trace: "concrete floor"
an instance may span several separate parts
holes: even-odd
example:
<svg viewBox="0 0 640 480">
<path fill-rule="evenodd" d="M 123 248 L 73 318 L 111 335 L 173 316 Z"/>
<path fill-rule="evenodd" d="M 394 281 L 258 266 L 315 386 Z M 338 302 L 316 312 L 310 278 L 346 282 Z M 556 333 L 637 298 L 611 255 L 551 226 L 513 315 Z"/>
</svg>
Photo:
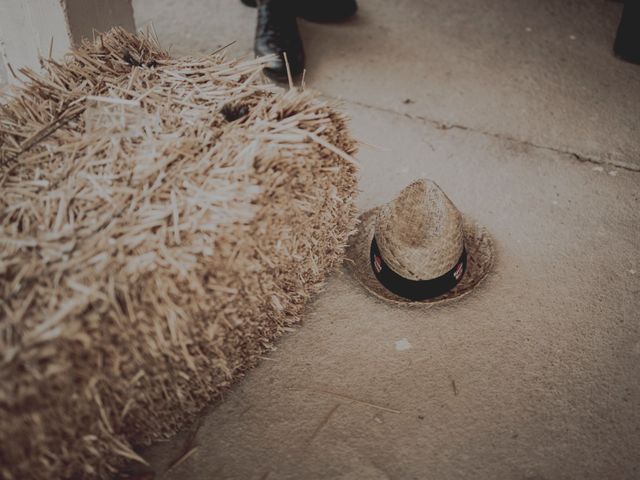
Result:
<svg viewBox="0 0 640 480">
<path fill-rule="evenodd" d="M 460 208 L 486 225 L 495 236 L 499 256 L 494 272 L 478 291 L 457 303 L 428 310 L 390 306 L 367 294 L 345 271 L 333 276 L 310 309 L 301 328 L 279 341 L 277 350 L 205 414 L 193 438 L 188 430 L 143 452 L 160 479 L 407 479 L 494 478 L 499 479 L 640 478 L 640 75 L 640 67 L 615 60 L 610 51 L 622 5 L 601 0 L 459 0 L 451 3 L 432 0 L 363 0 L 356 20 L 341 25 L 300 24 L 308 56 L 308 84 L 333 98 L 341 97 L 356 136 L 381 148 L 361 148 L 361 208 L 366 209 L 391 199 L 403 186 L 421 175 L 436 180 Z M 235 39 L 231 54 L 250 54 L 255 12 L 231 0 L 176 0 L 133 0 L 137 24 L 153 21 L 162 42 L 176 53 L 211 51 Z M 185 462 L 169 468 L 192 441 L 199 446 Z"/>
</svg>

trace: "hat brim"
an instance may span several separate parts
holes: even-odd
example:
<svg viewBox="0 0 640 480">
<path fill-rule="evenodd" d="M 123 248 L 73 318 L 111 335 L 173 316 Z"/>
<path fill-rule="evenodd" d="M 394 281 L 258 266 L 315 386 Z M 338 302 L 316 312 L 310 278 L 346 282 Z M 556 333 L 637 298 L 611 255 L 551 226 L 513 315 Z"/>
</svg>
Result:
<svg viewBox="0 0 640 480">
<path fill-rule="evenodd" d="M 378 281 L 373 272 L 370 260 L 370 250 L 375 228 L 376 217 L 381 206 L 361 214 L 359 218 L 360 222 L 357 232 L 352 236 L 346 254 L 346 265 L 353 275 L 369 292 L 386 301 L 398 304 L 409 305 L 431 306 L 461 298 L 474 290 L 487 275 L 491 269 L 495 256 L 493 242 L 487 230 L 463 215 L 464 244 L 467 251 L 467 269 L 462 279 L 453 289 L 440 296 L 425 300 L 417 301 L 401 297 L 389 291 Z"/>
</svg>

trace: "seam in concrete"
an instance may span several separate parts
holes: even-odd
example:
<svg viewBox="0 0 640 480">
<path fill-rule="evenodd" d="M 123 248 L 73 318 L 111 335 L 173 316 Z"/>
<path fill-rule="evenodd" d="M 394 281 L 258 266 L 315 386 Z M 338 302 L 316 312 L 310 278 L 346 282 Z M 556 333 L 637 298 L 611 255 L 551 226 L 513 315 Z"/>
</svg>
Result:
<svg viewBox="0 0 640 480">
<path fill-rule="evenodd" d="M 533 142 L 516 138 L 507 134 L 496 133 L 482 130 L 458 124 L 449 124 L 420 115 L 415 115 L 401 112 L 388 108 L 371 105 L 356 101 L 326 95 L 328 98 L 340 102 L 344 102 L 359 106 L 392 114 L 427 123 L 440 130 L 448 130 L 455 129 L 472 132 L 502 140 L 506 140 L 539 149 L 551 151 L 560 154 L 569 156 L 582 163 L 589 163 L 597 165 L 605 165 L 636 173 L 640 173 L 640 166 L 620 161 L 606 160 L 589 157 L 570 151 L 550 146 L 537 144 Z"/>
<path fill-rule="evenodd" d="M 7 66 L 8 60 L 6 56 L 6 50 L 4 42 L 0 38 L 0 86 L 1 86 L 9 82 L 8 68 Z"/>
<path fill-rule="evenodd" d="M 68 6 L 67 2 L 63 0 L 59 0 L 60 6 L 63 12 L 63 13 L 67 28 L 67 34 L 70 46 L 71 45 L 75 45 L 73 39 L 72 29 L 70 21 Z"/>
</svg>

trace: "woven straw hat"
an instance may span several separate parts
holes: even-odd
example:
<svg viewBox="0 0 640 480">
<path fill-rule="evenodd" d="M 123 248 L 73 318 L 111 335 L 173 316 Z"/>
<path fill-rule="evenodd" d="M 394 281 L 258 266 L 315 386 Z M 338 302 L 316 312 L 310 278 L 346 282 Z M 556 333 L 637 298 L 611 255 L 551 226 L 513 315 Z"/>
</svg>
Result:
<svg viewBox="0 0 640 480">
<path fill-rule="evenodd" d="M 389 203 L 363 213 L 360 217 L 360 228 L 352 239 L 347 251 L 348 267 L 359 281 L 373 294 L 385 300 L 397 303 L 408 304 L 430 305 L 461 297 L 472 291 L 485 277 L 490 270 L 494 257 L 493 243 L 486 229 L 461 214 L 437 184 L 427 179 L 421 179 L 404 188 L 397 198 Z"/>
</svg>

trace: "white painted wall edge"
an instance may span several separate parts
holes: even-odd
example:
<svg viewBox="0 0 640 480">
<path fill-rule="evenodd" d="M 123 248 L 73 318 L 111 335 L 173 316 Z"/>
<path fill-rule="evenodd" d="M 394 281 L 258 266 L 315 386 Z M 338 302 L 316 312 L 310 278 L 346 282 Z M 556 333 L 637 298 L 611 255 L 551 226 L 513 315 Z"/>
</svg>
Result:
<svg viewBox="0 0 640 480">
<path fill-rule="evenodd" d="M 121 26 L 131 31 L 135 30 L 133 11 L 131 0 L 0 0 L 0 83 L 15 81 L 11 69 L 17 73 L 20 68 L 27 67 L 37 70 L 40 68 L 40 57 L 46 57 L 51 53 L 52 57 L 59 59 L 75 44 L 79 44 L 82 38 L 92 38 L 94 31 L 105 31 L 114 26 Z"/>
</svg>

